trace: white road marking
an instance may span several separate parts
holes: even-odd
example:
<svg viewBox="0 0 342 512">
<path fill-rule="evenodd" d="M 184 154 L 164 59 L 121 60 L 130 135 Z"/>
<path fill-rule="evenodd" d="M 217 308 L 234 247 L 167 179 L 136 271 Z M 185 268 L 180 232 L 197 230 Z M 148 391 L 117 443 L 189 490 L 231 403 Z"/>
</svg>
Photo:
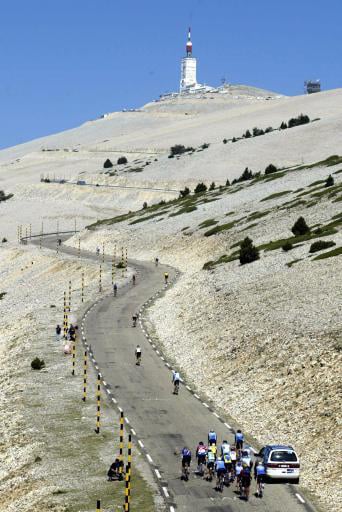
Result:
<svg viewBox="0 0 342 512">
<path fill-rule="evenodd" d="M 161 358 L 164 362 L 165 360 L 165 359 L 162 355 Z"/>
<path fill-rule="evenodd" d="M 209 405 L 207 403 L 203 402 L 201 403 L 207 408 L 209 408 Z"/>
<path fill-rule="evenodd" d="M 229 430 L 231 428 L 229 424 L 225 423 L 224 424 Z"/>
<path fill-rule="evenodd" d="M 166 365 L 169 369 L 171 367 L 169 363 L 166 362 Z"/>
<path fill-rule="evenodd" d="M 190 392 L 191 390 L 190 386 L 186 385 L 186 387 Z"/>
<path fill-rule="evenodd" d="M 98 370 L 100 368 L 96 365 L 95 364 L 95 369 Z"/>
<path fill-rule="evenodd" d="M 219 415 L 215 412 L 213 412 L 213 415 L 218 418 L 219 418 Z"/>
<path fill-rule="evenodd" d="M 142 447 L 140 448 L 144 448 L 144 445 L 141 440 L 138 440 L 138 444 Z"/>
<path fill-rule="evenodd" d="M 100 373 L 98 373 L 98 378 L 99 376 L 101 380 L 102 378 L 102 374 Z"/>
<path fill-rule="evenodd" d="M 148 460 L 150 463 L 151 464 L 153 464 L 153 461 L 150 455 L 148 454 L 146 454 L 146 456 Z"/>
<path fill-rule="evenodd" d="M 198 399 L 200 398 L 199 395 L 198 396 L 195 392 L 194 397 Z"/>
<path fill-rule="evenodd" d="M 159 469 L 156 469 L 154 470 L 158 479 L 161 479 L 161 475 L 159 471 L 157 470 Z"/>
<path fill-rule="evenodd" d="M 257 450 L 256 450 L 251 446 L 248 447 L 255 453 L 257 453 Z"/>
<path fill-rule="evenodd" d="M 136 433 L 134 429 L 131 429 L 131 433 L 135 436 L 136 436 Z"/>
<path fill-rule="evenodd" d="M 112 400 L 114 404 L 115 403 L 116 405 L 117 401 L 113 396 Z"/>
<path fill-rule="evenodd" d="M 124 410 L 120 407 L 118 407 L 119 412 L 122 413 L 123 411 Z"/>
<path fill-rule="evenodd" d="M 166 498 L 170 497 L 169 496 L 169 495 L 168 491 L 166 487 L 162 487 L 162 489 Z"/>
<path fill-rule="evenodd" d="M 103 381 L 103 386 L 106 387 L 107 387 L 107 385 L 106 381 Z"/>
<path fill-rule="evenodd" d="M 127 417 L 125 417 L 125 420 L 127 424 L 131 424 L 130 423 Z"/>
<path fill-rule="evenodd" d="M 160 354 L 159 350 L 157 350 L 156 348 L 156 352 L 159 356 Z"/>
<path fill-rule="evenodd" d="M 305 504 L 305 501 L 300 494 L 297 493 L 295 494 L 298 500 L 303 504 Z"/>
<path fill-rule="evenodd" d="M 170 512 L 175 512 L 175 510 L 173 506 L 170 507 Z"/>
</svg>

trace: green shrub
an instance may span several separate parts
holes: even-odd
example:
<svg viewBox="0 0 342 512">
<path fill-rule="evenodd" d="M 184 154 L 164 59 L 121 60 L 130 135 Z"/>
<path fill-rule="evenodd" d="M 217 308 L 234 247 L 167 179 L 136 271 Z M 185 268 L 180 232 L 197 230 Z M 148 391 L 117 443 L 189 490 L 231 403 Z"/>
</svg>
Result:
<svg viewBox="0 0 342 512">
<path fill-rule="evenodd" d="M 288 242 L 286 242 L 282 247 L 282 248 L 285 252 L 289 251 L 293 249 L 293 247 L 292 243 Z"/>
<path fill-rule="evenodd" d="M 232 140 L 233 143 L 237 142 L 237 138 L 233 137 Z"/>
<path fill-rule="evenodd" d="M 113 166 L 112 162 L 108 159 L 107 158 L 103 165 L 104 168 L 112 168 Z"/>
<path fill-rule="evenodd" d="M 225 185 L 227 187 L 231 186 L 230 185 L 230 183 L 229 179 L 227 179 Z"/>
<path fill-rule="evenodd" d="M 265 175 L 271 174 L 277 172 L 278 170 L 278 169 L 275 165 L 271 164 L 269 164 L 265 169 Z"/>
<path fill-rule="evenodd" d="M 245 138 L 251 138 L 252 136 L 250 131 L 248 129 L 243 136 Z"/>
<path fill-rule="evenodd" d="M 148 205 L 147 202 L 144 202 L 143 205 L 142 209 L 143 207 L 143 209 L 147 209 Z"/>
<path fill-rule="evenodd" d="M 259 259 L 259 251 L 253 244 L 252 240 L 248 237 L 246 237 L 241 243 L 240 247 L 239 258 L 241 265 L 247 264 L 257 260 Z"/>
<path fill-rule="evenodd" d="M 247 181 L 257 176 L 256 174 L 252 174 L 254 173 L 246 167 L 244 171 L 240 177 L 238 178 L 233 180 L 232 184 L 238 183 L 242 182 Z"/>
<path fill-rule="evenodd" d="M 187 149 L 184 145 L 178 144 L 176 145 L 171 147 L 170 150 L 170 157 L 183 154 L 187 152 L 194 151 L 194 148 L 190 147 L 187 147 Z"/>
<path fill-rule="evenodd" d="M 120 165 L 127 164 L 127 162 L 128 162 L 126 157 L 124 156 L 120 157 L 119 157 L 117 161 L 117 164 Z"/>
<path fill-rule="evenodd" d="M 288 128 L 288 127 L 287 123 L 283 121 L 280 126 L 280 130 L 283 130 Z"/>
<path fill-rule="evenodd" d="M 209 189 L 210 191 L 215 190 L 216 184 L 215 186 L 215 182 L 212 182 L 210 185 Z"/>
<path fill-rule="evenodd" d="M 296 118 L 291 118 L 288 122 L 288 128 L 290 128 L 298 126 L 305 124 L 310 123 L 310 119 L 309 116 L 301 114 Z"/>
<path fill-rule="evenodd" d="M 40 370 L 44 368 L 45 366 L 45 362 L 37 357 L 36 358 L 32 360 L 31 364 L 31 368 L 34 370 Z"/>
<path fill-rule="evenodd" d="M 309 252 L 310 253 L 311 253 L 317 252 L 334 246 L 337 244 L 333 241 L 329 241 L 319 240 L 311 244 Z"/>
<path fill-rule="evenodd" d="M 325 187 L 330 187 L 334 185 L 334 177 L 333 179 L 332 175 L 329 175 L 326 180 L 325 183 Z"/>
<path fill-rule="evenodd" d="M 198 183 L 194 190 L 194 192 L 195 194 L 203 192 L 206 192 L 207 190 L 207 186 L 202 182 L 200 183 Z"/>
<path fill-rule="evenodd" d="M 209 143 L 205 143 L 200 146 L 202 148 L 200 149 L 205 149 L 209 148 L 210 144 Z"/>
<path fill-rule="evenodd" d="M 0 190 L 0 202 L 5 201 L 11 198 L 12 196 L 13 198 L 13 194 L 8 194 L 7 196 L 3 190 Z"/>
<path fill-rule="evenodd" d="M 265 130 L 265 134 L 268 133 L 272 132 L 273 131 L 273 127 L 267 127 Z"/>
<path fill-rule="evenodd" d="M 228 141 L 225 137 L 223 140 L 223 144 L 227 144 Z"/>
<path fill-rule="evenodd" d="M 310 229 L 307 225 L 305 220 L 302 216 L 300 217 L 299 217 L 293 226 L 291 230 L 292 232 L 295 236 L 304 235 L 308 233 L 310 233 Z"/>
<path fill-rule="evenodd" d="M 253 135 L 254 137 L 262 135 L 264 135 L 264 131 L 263 130 L 256 127 L 254 128 L 253 129 Z"/>
<path fill-rule="evenodd" d="M 116 268 L 120 269 L 125 268 L 126 268 L 124 261 L 121 261 L 116 264 Z"/>
<path fill-rule="evenodd" d="M 185 187 L 183 191 L 182 189 L 180 192 L 180 197 L 185 197 L 190 194 L 190 189 L 187 187 Z"/>
<path fill-rule="evenodd" d="M 6 243 L 8 241 L 7 238 L 3 237 L 5 238 L 2 238 L 2 243 Z"/>
</svg>

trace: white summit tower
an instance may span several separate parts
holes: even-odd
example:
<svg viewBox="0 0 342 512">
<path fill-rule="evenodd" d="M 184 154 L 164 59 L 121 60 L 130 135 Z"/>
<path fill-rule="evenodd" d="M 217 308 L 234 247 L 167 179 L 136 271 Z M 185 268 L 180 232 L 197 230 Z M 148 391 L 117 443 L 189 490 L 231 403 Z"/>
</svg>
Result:
<svg viewBox="0 0 342 512">
<path fill-rule="evenodd" d="M 186 48 L 186 57 L 183 58 L 181 62 L 181 74 L 180 89 L 180 93 L 190 92 L 198 87 L 196 76 L 196 71 L 197 63 L 196 59 L 192 55 L 191 29 L 189 28 L 187 41 Z"/>
</svg>

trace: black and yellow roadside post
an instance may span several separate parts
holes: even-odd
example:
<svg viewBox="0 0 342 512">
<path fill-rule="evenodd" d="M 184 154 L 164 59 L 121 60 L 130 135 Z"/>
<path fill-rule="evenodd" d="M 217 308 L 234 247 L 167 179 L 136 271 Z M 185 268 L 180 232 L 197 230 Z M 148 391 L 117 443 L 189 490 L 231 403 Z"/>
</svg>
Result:
<svg viewBox="0 0 342 512">
<path fill-rule="evenodd" d="M 58 238 L 56 240 L 56 253 L 58 256 L 59 251 L 59 247 Z"/>
<path fill-rule="evenodd" d="M 97 406 L 96 425 L 95 431 L 98 435 L 100 432 L 100 420 L 101 400 L 101 382 L 100 375 L 98 375 L 97 382 L 97 390 L 96 394 L 97 400 Z"/>
<path fill-rule="evenodd" d="M 130 508 L 130 482 L 129 469 L 127 464 L 126 468 L 125 483 L 125 495 L 124 510 L 125 512 L 129 512 Z"/>
<path fill-rule="evenodd" d="M 105 259 L 105 242 L 102 242 L 102 263 L 104 263 Z"/>
<path fill-rule="evenodd" d="M 128 250 L 126 247 L 125 254 L 125 268 L 127 274 L 128 266 Z"/>
<path fill-rule="evenodd" d="M 101 512 L 101 501 L 99 500 L 97 500 L 96 511 L 97 512 Z"/>
<path fill-rule="evenodd" d="M 66 293 L 64 290 L 64 315 L 63 319 L 64 337 L 65 341 L 67 339 L 68 329 L 68 309 L 67 304 Z"/>
<path fill-rule="evenodd" d="M 76 235 L 77 230 L 77 226 L 76 217 L 74 220 L 74 232 Z"/>
<path fill-rule="evenodd" d="M 84 355 L 83 374 L 83 395 L 82 399 L 85 403 L 86 402 L 87 392 L 87 375 L 88 359 L 88 355 L 87 350 L 85 350 Z"/>
<path fill-rule="evenodd" d="M 73 336 L 72 341 L 72 373 L 73 377 L 75 375 L 75 371 L 76 355 L 76 332 Z"/>
<path fill-rule="evenodd" d="M 57 236 L 57 240 L 59 236 L 59 220 L 57 220 L 56 230 Z"/>
<path fill-rule="evenodd" d="M 102 292 L 102 265 L 100 265 L 99 270 L 99 292 Z"/>
<path fill-rule="evenodd" d="M 113 255 L 112 262 L 112 279 L 111 277 L 112 284 L 113 286 L 115 279 L 115 259 Z"/>
<path fill-rule="evenodd" d="M 131 434 L 129 434 L 128 439 L 128 454 L 127 467 L 127 471 L 129 475 L 129 486 L 128 501 L 130 505 L 131 495 L 131 481 L 132 461 L 132 443 Z"/>
<path fill-rule="evenodd" d="M 39 248 L 42 249 L 42 244 L 43 228 L 43 222 L 42 222 L 40 235 L 40 239 Z"/>
<path fill-rule="evenodd" d="M 17 240 L 19 244 L 20 242 L 20 227 L 18 224 L 17 229 Z"/>
<path fill-rule="evenodd" d="M 123 454 L 124 434 L 124 415 L 123 410 L 120 414 L 120 418 L 119 447 L 119 459 L 120 463 L 119 470 L 119 480 L 123 480 L 122 470 L 123 472 Z"/>
<path fill-rule="evenodd" d="M 25 227 L 25 234 L 26 242 L 27 244 L 28 233 L 28 229 L 29 228 Z"/>
<path fill-rule="evenodd" d="M 84 303 L 84 272 L 82 272 L 81 279 L 81 302 Z"/>
<path fill-rule="evenodd" d="M 31 241 L 32 235 L 32 226 L 33 225 L 29 224 L 29 237 Z"/>
<path fill-rule="evenodd" d="M 68 301 L 69 313 L 71 312 L 71 302 L 72 290 L 71 281 L 69 281 L 69 297 Z"/>
<path fill-rule="evenodd" d="M 78 242 L 78 258 L 80 258 L 81 254 L 81 250 L 80 243 L 81 245 L 80 239 L 79 237 Z"/>
<path fill-rule="evenodd" d="M 122 273 L 122 277 L 124 277 L 125 273 L 125 267 L 124 269 L 125 264 L 124 257 L 124 249 L 122 246 L 121 251 L 121 261 Z"/>
</svg>

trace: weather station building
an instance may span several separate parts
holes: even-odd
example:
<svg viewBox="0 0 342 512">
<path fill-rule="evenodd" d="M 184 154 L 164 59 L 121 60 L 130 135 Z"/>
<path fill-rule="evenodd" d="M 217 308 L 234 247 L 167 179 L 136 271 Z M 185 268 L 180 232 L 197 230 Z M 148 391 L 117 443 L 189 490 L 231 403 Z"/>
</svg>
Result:
<svg viewBox="0 0 342 512">
<path fill-rule="evenodd" d="M 181 70 L 180 91 L 179 89 L 180 94 L 188 94 L 201 92 L 205 92 L 210 90 L 213 88 L 197 83 L 197 59 L 193 55 L 193 47 L 191 37 L 191 28 L 189 28 L 186 46 L 186 56 L 182 58 L 181 63 Z"/>
</svg>

